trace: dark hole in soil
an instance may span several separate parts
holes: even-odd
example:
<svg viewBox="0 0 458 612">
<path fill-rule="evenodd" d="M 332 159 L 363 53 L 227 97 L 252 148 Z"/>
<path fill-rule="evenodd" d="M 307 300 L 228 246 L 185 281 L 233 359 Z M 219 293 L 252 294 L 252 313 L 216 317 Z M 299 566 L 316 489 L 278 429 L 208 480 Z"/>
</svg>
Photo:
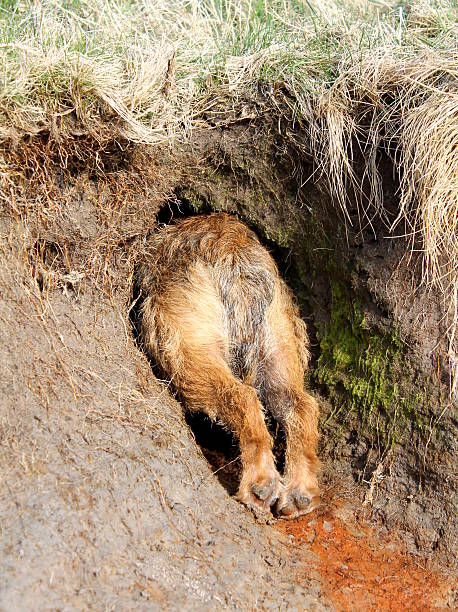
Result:
<svg viewBox="0 0 458 612">
<path fill-rule="evenodd" d="M 242 467 L 240 457 L 240 451 L 238 441 L 234 435 L 219 424 L 211 421 L 204 413 L 186 413 L 186 421 L 193 432 L 197 443 L 215 475 L 230 495 L 234 495 L 238 489 Z M 175 194 L 175 198 L 170 200 L 159 212 L 156 218 L 158 224 L 167 225 L 185 217 L 201 214 L 207 214 L 213 211 L 208 203 L 199 201 L 199 209 L 178 189 Z M 293 290 L 297 289 L 298 278 L 293 260 L 289 249 L 280 247 L 272 241 L 262 236 L 256 227 L 248 223 L 255 232 L 264 246 L 270 253 L 274 259 L 282 276 Z M 284 466 L 285 442 L 284 433 L 273 418 L 267 415 L 266 423 L 274 442 L 274 453 L 276 460 L 277 468 L 281 472 Z M 129 315 L 134 336 L 141 349 L 140 330 L 139 325 L 141 321 L 141 297 L 138 286 L 134 283 L 132 297 L 132 305 Z M 156 364 L 150 360 L 150 365 L 156 377 L 164 380 L 164 374 Z M 302 316 L 308 312 L 301 308 Z M 246 223 L 246 219 L 241 220 Z"/>
<path fill-rule="evenodd" d="M 175 189 L 174 198 L 169 200 L 165 206 L 163 206 L 157 215 L 156 220 L 158 224 L 163 224 L 167 225 L 185 217 L 192 216 L 199 214 L 207 214 L 213 212 L 213 211 L 208 202 L 199 199 L 197 209 L 197 204 L 193 204 L 180 188 Z"/>
<path fill-rule="evenodd" d="M 197 443 L 219 481 L 230 495 L 235 495 L 238 489 L 240 479 L 241 469 L 240 452 L 238 442 L 234 435 L 226 430 L 220 425 L 211 421 L 208 416 L 202 413 L 186 413 L 186 421 L 193 432 Z"/>
</svg>

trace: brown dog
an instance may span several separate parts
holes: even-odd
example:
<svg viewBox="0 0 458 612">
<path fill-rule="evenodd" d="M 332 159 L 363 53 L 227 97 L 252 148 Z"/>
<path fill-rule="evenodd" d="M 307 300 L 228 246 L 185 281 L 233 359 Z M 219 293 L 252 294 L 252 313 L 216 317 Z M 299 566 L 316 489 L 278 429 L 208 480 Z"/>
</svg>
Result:
<svg viewBox="0 0 458 612">
<path fill-rule="evenodd" d="M 153 238 L 150 255 L 140 269 L 139 282 L 143 296 L 141 332 L 143 343 L 150 356 L 171 380 L 190 411 L 204 411 L 211 419 L 218 419 L 239 437 L 243 471 L 237 498 L 252 508 L 268 510 L 278 498 L 277 511 L 280 515 L 291 518 L 312 510 L 320 500 L 317 479 L 317 403 L 304 389 L 303 380 L 309 357 L 307 333 L 289 289 L 280 277 L 273 259 L 259 242 L 254 233 L 234 217 L 222 213 L 188 218 L 163 228 Z M 264 422 L 263 405 L 285 430 L 287 443 L 285 472 L 282 480 L 276 469 L 272 452 L 272 440 Z"/>
</svg>

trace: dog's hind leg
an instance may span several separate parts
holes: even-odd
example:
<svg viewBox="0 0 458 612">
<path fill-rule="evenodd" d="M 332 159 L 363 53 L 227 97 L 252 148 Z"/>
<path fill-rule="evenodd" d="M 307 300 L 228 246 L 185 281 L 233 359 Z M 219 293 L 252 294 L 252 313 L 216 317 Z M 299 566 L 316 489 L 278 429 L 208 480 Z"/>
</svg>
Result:
<svg viewBox="0 0 458 612">
<path fill-rule="evenodd" d="M 267 314 L 267 324 L 262 357 L 256 385 L 265 406 L 284 429 L 286 436 L 285 468 L 282 488 L 277 505 L 278 514 L 291 519 L 312 510 L 319 504 L 319 491 L 317 479 L 318 460 L 316 454 L 318 438 L 317 422 L 318 418 L 318 406 L 316 400 L 304 390 L 304 368 L 306 364 L 306 349 L 307 337 L 304 324 L 299 318 L 286 288 L 281 285 Z"/>
<path fill-rule="evenodd" d="M 144 341 L 150 352 L 172 379 L 173 384 L 189 410 L 204 412 L 221 423 L 237 435 L 239 440 L 243 470 L 237 498 L 247 505 L 268 510 L 279 495 L 279 476 L 275 468 L 272 450 L 272 440 L 265 425 L 262 408 L 254 388 L 237 379 L 230 370 L 229 342 L 225 312 L 209 271 L 202 265 L 194 265 L 182 283 L 175 282 L 152 303 L 146 303 L 144 309 Z"/>
<path fill-rule="evenodd" d="M 277 498 L 279 493 L 279 476 L 275 468 L 272 452 L 272 440 L 265 425 L 262 409 L 254 388 L 241 382 L 234 377 L 227 366 L 215 354 L 209 359 L 191 350 L 189 371 L 190 377 L 180 381 L 180 390 L 188 408 L 204 411 L 212 417 L 216 418 L 238 436 L 243 470 L 237 498 L 246 505 L 268 510 Z"/>
</svg>

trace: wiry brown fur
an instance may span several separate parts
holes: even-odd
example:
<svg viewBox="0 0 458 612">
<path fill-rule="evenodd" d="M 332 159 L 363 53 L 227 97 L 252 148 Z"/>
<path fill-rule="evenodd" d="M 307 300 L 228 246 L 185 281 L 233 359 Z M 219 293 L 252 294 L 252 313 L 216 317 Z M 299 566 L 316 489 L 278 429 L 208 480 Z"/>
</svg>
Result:
<svg viewBox="0 0 458 612">
<path fill-rule="evenodd" d="M 149 354 L 171 380 L 189 410 L 202 411 L 229 427 L 239 437 L 243 471 L 237 499 L 248 505 L 268 509 L 278 499 L 277 510 L 282 516 L 293 517 L 313 509 L 319 500 L 317 477 L 317 403 L 304 389 L 303 380 L 309 357 L 307 333 L 289 289 L 280 277 L 273 259 L 262 246 L 253 232 L 235 218 L 223 213 L 189 218 L 163 228 L 153 238 L 149 257 L 141 267 L 139 275 L 140 287 L 145 298 L 142 307 L 142 340 Z M 282 481 L 275 467 L 272 451 L 272 441 L 264 422 L 263 405 L 285 429 L 287 440 L 285 473 Z"/>
</svg>

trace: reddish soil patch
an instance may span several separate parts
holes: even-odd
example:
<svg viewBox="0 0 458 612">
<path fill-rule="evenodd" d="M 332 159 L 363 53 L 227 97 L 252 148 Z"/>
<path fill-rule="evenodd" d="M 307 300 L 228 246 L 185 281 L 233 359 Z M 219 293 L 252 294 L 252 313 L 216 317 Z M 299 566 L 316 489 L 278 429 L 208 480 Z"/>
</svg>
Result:
<svg viewBox="0 0 458 612">
<path fill-rule="evenodd" d="M 406 552 L 399 539 L 384 531 L 355 518 L 355 513 L 343 503 L 331 509 L 322 510 L 292 521 L 277 521 L 277 528 L 288 536 L 294 546 L 305 546 L 314 553 L 317 559 L 315 568 L 325 585 L 326 594 L 338 610 L 347 611 L 361 610 L 394 611 L 406 610 L 410 612 L 453 608 L 452 592 L 457 583 L 456 579 L 447 579 L 436 570 L 428 568 Z M 306 576 L 310 577 L 310 563 L 308 559 L 307 567 L 298 570 L 298 580 Z"/>
</svg>

